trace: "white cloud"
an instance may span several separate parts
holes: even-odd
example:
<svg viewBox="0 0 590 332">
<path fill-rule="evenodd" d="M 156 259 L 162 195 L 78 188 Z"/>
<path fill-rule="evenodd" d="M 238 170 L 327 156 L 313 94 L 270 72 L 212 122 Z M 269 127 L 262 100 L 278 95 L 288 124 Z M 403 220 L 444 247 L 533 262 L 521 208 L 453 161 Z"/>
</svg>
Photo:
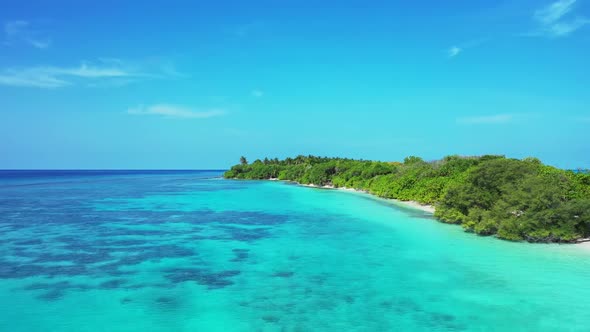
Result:
<svg viewBox="0 0 590 332">
<path fill-rule="evenodd" d="M 66 86 L 70 84 L 69 82 L 48 74 L 41 72 L 22 71 L 20 72 L 9 70 L 0 74 L 0 85 L 4 85 L 18 87 L 54 88 Z"/>
<path fill-rule="evenodd" d="M 44 40 L 40 40 L 28 39 L 27 42 L 29 42 L 32 46 L 37 48 L 40 49 L 44 49 L 48 48 L 51 44 L 51 40 L 48 39 Z"/>
<path fill-rule="evenodd" d="M 62 67 L 46 66 L 23 68 L 10 68 L 0 71 L 0 85 L 4 85 L 20 87 L 53 88 L 58 88 L 73 84 L 82 79 L 104 79 L 140 76 L 141 74 L 128 71 L 122 68 L 111 66 L 89 65 L 84 63 L 77 67 Z"/>
<path fill-rule="evenodd" d="M 227 112 L 223 109 L 213 109 L 199 110 L 177 105 L 163 104 L 156 104 L 148 107 L 140 106 L 128 109 L 126 113 L 134 115 L 151 115 L 160 116 L 168 118 L 183 118 L 202 119 L 215 117 L 224 115 Z"/>
<path fill-rule="evenodd" d="M 559 0 L 535 11 L 534 16 L 536 19 L 544 24 L 550 24 L 555 22 L 562 18 L 563 16 L 572 11 L 573 7 L 577 0 Z"/>
<path fill-rule="evenodd" d="M 48 48 L 51 44 L 51 40 L 47 37 L 41 32 L 37 30 L 32 29 L 30 22 L 22 20 L 16 20 L 14 21 L 5 22 L 4 27 L 4 31 L 5 39 L 4 44 L 9 45 L 17 43 L 25 43 L 36 48 L 40 49 L 44 49 Z"/>
<path fill-rule="evenodd" d="M 113 58 L 101 58 L 94 63 L 84 62 L 77 66 L 48 66 L 16 67 L 0 69 L 0 85 L 20 87 L 49 88 L 59 88 L 72 85 L 81 85 L 91 87 L 102 87 L 126 85 L 144 79 L 161 79 L 183 77 L 177 70 L 171 71 L 173 64 L 169 62 L 139 62 L 131 63 Z"/>
<path fill-rule="evenodd" d="M 264 92 L 262 90 L 256 89 L 251 91 L 251 94 L 253 97 L 260 98 L 264 96 Z"/>
<path fill-rule="evenodd" d="M 576 0 L 559 0 L 535 11 L 533 15 L 539 26 L 537 30 L 523 35 L 528 36 L 540 36 L 556 38 L 567 36 L 586 25 L 590 24 L 590 20 L 584 17 L 569 18 L 573 12 Z"/>
<path fill-rule="evenodd" d="M 453 46 L 446 50 L 446 53 L 449 58 L 453 58 L 459 55 L 468 49 L 478 47 L 485 43 L 489 41 L 489 38 L 477 38 L 479 39 L 474 39 L 465 41 L 459 44 Z"/>
<path fill-rule="evenodd" d="M 572 33 L 586 25 L 586 24 L 590 24 L 590 19 L 578 18 L 574 20 L 567 22 L 559 22 L 551 25 L 546 29 L 547 33 L 551 36 L 556 37 L 566 36 Z"/>
<path fill-rule="evenodd" d="M 88 78 L 115 77 L 121 77 L 134 75 L 132 73 L 128 72 L 121 68 L 114 67 L 110 67 L 90 66 L 84 63 L 79 66 L 72 68 L 67 68 L 49 67 L 50 71 L 56 75 L 64 75 Z"/>
<path fill-rule="evenodd" d="M 449 49 L 448 49 L 447 53 L 450 58 L 454 57 L 460 54 L 463 50 L 463 49 L 457 46 L 454 46 Z"/>
<path fill-rule="evenodd" d="M 513 120 L 514 116 L 510 114 L 498 114 L 496 115 L 483 116 L 463 117 L 457 119 L 457 123 L 464 124 L 499 124 L 511 122 Z"/>
</svg>

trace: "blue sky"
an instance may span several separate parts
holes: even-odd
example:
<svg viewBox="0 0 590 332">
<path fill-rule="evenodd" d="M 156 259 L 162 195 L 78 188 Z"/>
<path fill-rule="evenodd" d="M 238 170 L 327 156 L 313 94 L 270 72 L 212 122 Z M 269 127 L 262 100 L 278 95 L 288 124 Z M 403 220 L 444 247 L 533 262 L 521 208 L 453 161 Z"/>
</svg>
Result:
<svg viewBox="0 0 590 332">
<path fill-rule="evenodd" d="M 250 159 L 311 154 L 397 161 L 410 154 L 434 160 L 448 154 L 504 154 L 511 157 L 535 156 L 550 164 L 565 168 L 590 166 L 590 0 L 482 1 L 200 1 L 196 4 L 185 1 L 95 1 L 8 1 L 3 1 L 0 22 L 0 168 L 226 168 L 244 155 Z"/>
</svg>

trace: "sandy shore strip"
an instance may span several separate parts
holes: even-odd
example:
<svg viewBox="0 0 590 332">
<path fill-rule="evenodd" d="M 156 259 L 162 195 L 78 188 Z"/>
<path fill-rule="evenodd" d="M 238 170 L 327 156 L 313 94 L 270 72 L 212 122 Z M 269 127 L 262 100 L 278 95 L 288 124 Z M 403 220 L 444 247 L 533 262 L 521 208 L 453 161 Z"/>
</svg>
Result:
<svg viewBox="0 0 590 332">
<path fill-rule="evenodd" d="M 403 201 L 395 199 L 384 198 L 371 194 L 366 191 L 354 189 L 355 188 L 339 187 L 337 188 L 331 185 L 320 186 L 313 184 L 301 184 L 297 183 L 302 186 L 323 189 L 332 189 L 344 191 L 348 191 L 362 193 L 370 195 L 375 198 L 384 200 L 391 203 L 395 205 L 417 209 L 425 212 L 434 214 L 435 210 L 435 207 L 431 205 L 425 205 L 415 201 Z"/>
<path fill-rule="evenodd" d="M 402 201 L 394 199 L 386 199 L 390 201 L 391 201 L 395 204 L 399 204 L 404 206 L 413 208 L 418 209 L 422 211 L 434 214 L 435 212 L 435 207 L 431 205 L 424 205 L 418 202 L 414 201 Z"/>
</svg>

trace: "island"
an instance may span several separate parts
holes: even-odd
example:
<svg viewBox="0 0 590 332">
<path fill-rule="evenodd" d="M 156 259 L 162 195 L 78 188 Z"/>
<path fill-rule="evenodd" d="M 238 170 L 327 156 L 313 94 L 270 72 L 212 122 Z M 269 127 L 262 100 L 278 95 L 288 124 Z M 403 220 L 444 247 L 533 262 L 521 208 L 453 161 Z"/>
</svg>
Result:
<svg viewBox="0 0 590 332">
<path fill-rule="evenodd" d="M 349 188 L 366 192 L 380 197 L 435 206 L 434 215 L 437 220 L 447 223 L 460 224 L 465 231 L 484 236 L 492 235 L 504 240 L 536 242 L 586 242 L 590 236 L 590 173 L 582 170 L 565 170 L 544 164 L 537 158 L 514 159 L 499 155 L 467 156 L 451 155 L 435 161 L 427 161 L 415 156 L 406 157 L 402 162 L 389 162 L 308 156 L 301 155 L 294 158 L 257 160 L 250 163 L 242 156 L 240 162 L 224 173 L 225 179 L 280 180 L 292 181 L 302 184 L 333 188 Z"/>
</svg>

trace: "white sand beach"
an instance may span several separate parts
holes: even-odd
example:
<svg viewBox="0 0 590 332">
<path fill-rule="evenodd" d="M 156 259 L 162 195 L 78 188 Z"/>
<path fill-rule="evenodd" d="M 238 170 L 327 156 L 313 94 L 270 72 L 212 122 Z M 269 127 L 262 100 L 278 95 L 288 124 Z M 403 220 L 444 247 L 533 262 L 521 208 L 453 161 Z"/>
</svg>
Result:
<svg viewBox="0 0 590 332">
<path fill-rule="evenodd" d="M 431 213 L 435 213 L 435 207 L 431 205 L 425 205 L 415 201 L 403 201 L 395 199 L 384 198 L 373 195 L 365 191 L 352 188 L 342 187 L 335 187 L 332 185 L 328 185 L 320 186 L 313 184 L 298 184 L 303 186 L 322 189 L 333 189 L 345 191 L 350 191 L 364 193 L 369 194 L 378 199 L 382 199 L 392 203 L 396 205 L 417 209 L 426 212 Z"/>
</svg>

